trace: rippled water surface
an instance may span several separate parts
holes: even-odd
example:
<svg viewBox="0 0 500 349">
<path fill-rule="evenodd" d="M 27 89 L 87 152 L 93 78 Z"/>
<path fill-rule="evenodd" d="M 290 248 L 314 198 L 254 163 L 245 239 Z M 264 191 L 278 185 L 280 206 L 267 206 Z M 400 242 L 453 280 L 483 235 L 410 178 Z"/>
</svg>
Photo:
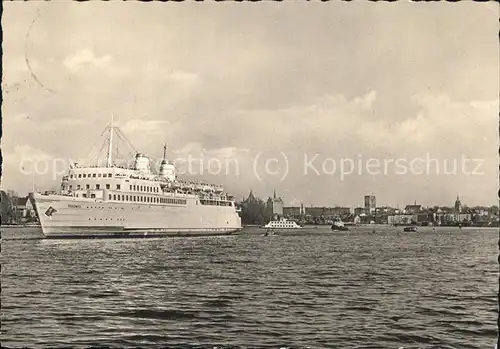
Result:
<svg viewBox="0 0 500 349">
<path fill-rule="evenodd" d="M 496 263 L 498 232 L 492 229 L 429 229 L 416 233 L 403 233 L 400 228 L 358 229 L 350 232 L 332 233 L 327 229 L 319 228 L 295 234 L 264 237 L 255 229 L 234 237 L 92 240 L 2 240 L 2 315 L 1 343 L 11 347 L 73 347 L 95 345 L 115 347 L 135 347 L 184 345 L 257 347 L 366 348 L 492 348 L 496 341 L 498 267 Z"/>
</svg>

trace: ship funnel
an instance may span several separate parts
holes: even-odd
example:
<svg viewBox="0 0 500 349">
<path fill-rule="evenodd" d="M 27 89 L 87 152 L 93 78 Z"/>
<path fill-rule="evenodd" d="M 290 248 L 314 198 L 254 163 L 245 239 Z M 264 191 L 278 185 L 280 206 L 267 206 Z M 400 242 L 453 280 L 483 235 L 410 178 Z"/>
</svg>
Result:
<svg viewBox="0 0 500 349">
<path fill-rule="evenodd" d="M 134 166 L 135 170 L 137 170 L 146 173 L 150 173 L 149 160 L 149 158 L 143 154 L 139 153 L 137 153 L 135 158 L 135 162 Z"/>
<path fill-rule="evenodd" d="M 164 150 L 163 159 L 160 166 L 160 171 L 159 175 L 162 177 L 171 181 L 174 181 L 176 178 L 175 173 L 175 169 L 174 165 L 168 162 L 167 159 L 166 155 L 167 151 L 167 146 L 168 145 L 164 144 Z"/>
</svg>

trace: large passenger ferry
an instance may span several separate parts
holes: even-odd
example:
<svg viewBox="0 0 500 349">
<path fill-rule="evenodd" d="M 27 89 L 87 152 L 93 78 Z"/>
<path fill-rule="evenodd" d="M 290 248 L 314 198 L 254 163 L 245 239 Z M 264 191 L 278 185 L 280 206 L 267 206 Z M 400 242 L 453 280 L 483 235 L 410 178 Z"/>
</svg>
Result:
<svg viewBox="0 0 500 349">
<path fill-rule="evenodd" d="M 74 164 L 70 166 L 68 174 L 63 176 L 59 193 L 34 193 L 33 198 L 44 236 L 51 238 L 127 237 L 139 237 L 173 235 L 221 235 L 232 234 L 241 230 L 241 221 L 232 196 L 228 195 L 222 186 L 196 181 L 188 181 L 178 178 L 174 164 L 167 160 L 167 148 L 165 144 L 163 157 L 158 174 L 154 174 L 151 168 L 149 158 L 140 152 L 136 154 L 132 166 L 116 166 L 112 158 L 114 132 L 119 130 L 112 122 L 107 128 L 109 132 L 106 166 L 81 166 Z"/>
</svg>

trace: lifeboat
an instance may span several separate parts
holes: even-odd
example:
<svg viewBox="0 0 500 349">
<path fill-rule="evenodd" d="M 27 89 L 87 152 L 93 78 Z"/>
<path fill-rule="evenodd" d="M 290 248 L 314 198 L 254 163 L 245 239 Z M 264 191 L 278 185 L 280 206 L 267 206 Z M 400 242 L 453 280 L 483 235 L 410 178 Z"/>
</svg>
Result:
<svg viewBox="0 0 500 349">
<path fill-rule="evenodd" d="M 171 186 L 173 189 L 177 189 L 181 187 L 180 183 L 178 182 L 173 182 L 171 185 Z"/>
<path fill-rule="evenodd" d="M 223 192 L 223 188 L 221 187 L 216 187 L 215 190 L 216 193 L 222 193 Z"/>
</svg>

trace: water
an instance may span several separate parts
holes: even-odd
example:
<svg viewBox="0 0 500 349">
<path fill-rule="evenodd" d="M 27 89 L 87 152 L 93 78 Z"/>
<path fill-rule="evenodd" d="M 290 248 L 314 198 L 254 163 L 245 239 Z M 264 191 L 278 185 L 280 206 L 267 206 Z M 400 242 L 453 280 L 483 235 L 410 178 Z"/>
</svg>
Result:
<svg viewBox="0 0 500 349">
<path fill-rule="evenodd" d="M 414 233 L 403 233 L 401 228 L 378 228 L 375 234 L 369 228 L 333 233 L 326 229 L 316 229 L 291 235 L 265 237 L 255 229 L 233 237 L 100 240 L 3 240 L 2 245 L 2 315 L 1 344 L 10 347 L 76 347 L 99 345 L 111 347 L 186 346 L 274 347 L 353 348 L 493 348 L 496 338 L 498 267 L 498 232 L 494 229 L 429 229 Z"/>
</svg>

